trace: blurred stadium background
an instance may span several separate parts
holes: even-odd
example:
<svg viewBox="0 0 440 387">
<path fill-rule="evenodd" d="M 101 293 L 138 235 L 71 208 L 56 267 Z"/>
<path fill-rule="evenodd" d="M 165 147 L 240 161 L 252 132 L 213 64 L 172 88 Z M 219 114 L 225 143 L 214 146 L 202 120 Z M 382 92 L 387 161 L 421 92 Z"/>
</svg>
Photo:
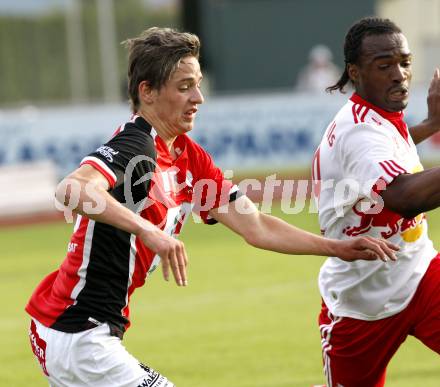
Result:
<svg viewBox="0 0 440 387">
<path fill-rule="evenodd" d="M 275 174 L 282 179 L 307 178 L 313 152 L 327 123 L 346 97 L 297 87 L 315 47 L 325 46 L 336 67 L 343 68 L 342 45 L 345 32 L 354 21 L 362 16 L 375 15 L 392 18 L 406 33 L 415 57 L 413 87 L 407 118 L 409 123 L 417 122 L 426 116 L 426 91 L 435 67 L 440 65 L 440 0 L 365 0 L 361 2 L 311 0 L 0 0 L 0 256 L 1 338 L 0 361 L 3 365 L 0 386 L 46 386 L 28 345 L 26 333 L 28 320 L 23 308 L 33 288 L 43 276 L 57 267 L 64 255 L 71 226 L 63 222 L 54 207 L 53 192 L 57 181 L 76 166 L 83 156 L 107 139 L 118 125 L 130 115 L 125 92 L 126 53 L 120 42 L 152 26 L 170 26 L 198 33 L 202 40 L 202 67 L 205 77 L 203 84 L 206 102 L 200 109 L 192 136 L 209 150 L 218 164 L 231 173 L 238 183 L 244 176 L 263 178 Z M 322 383 L 319 336 L 315 325 L 319 304 L 316 277 L 322 259 L 314 257 L 286 257 L 251 249 L 221 227 L 210 228 L 190 223 L 182 235 L 191 256 L 190 287 L 183 290 L 162 282 L 158 273 L 135 297 L 132 304 L 134 325 L 126 336 L 126 346 L 142 360 L 165 373 L 180 387 L 275 387 L 308 386 Z M 410 340 L 390 365 L 388 386 L 439 386 L 440 370 L 438 358 L 414 341 Z M 264 206 L 292 223 L 318 233 L 316 214 L 287 210 L 285 206 Z M 419 146 L 425 165 L 435 165 L 439 160 L 440 136 L 435 136 Z M 430 215 L 431 236 L 439 249 L 440 215 L 435 211 Z"/>
</svg>

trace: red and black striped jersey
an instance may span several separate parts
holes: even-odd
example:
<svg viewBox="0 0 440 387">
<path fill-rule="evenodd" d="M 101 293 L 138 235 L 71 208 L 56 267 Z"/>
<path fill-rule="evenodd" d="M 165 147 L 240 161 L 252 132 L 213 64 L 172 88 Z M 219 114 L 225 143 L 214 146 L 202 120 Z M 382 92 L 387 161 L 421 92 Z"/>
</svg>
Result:
<svg viewBox="0 0 440 387">
<path fill-rule="evenodd" d="M 88 164 L 100 171 L 107 179 L 111 187 L 109 193 L 117 200 L 170 235 L 177 236 L 190 212 L 194 211 L 207 223 L 216 223 L 208 216 L 208 211 L 234 200 L 239 194 L 237 187 L 224 178 L 222 171 L 216 167 L 208 153 L 186 135 L 178 136 L 173 145 L 176 158 L 172 157 L 166 145 L 153 128 L 141 116 L 134 116 L 131 121 L 120 127 L 108 142 L 83 159 L 81 165 Z M 122 332 L 129 326 L 129 299 L 134 290 L 144 284 L 146 279 L 159 264 L 160 258 L 150 250 L 134 235 L 106 224 L 95 221 L 84 216 L 78 216 L 68 247 L 67 255 L 58 270 L 48 275 L 37 287 L 26 306 L 26 311 L 44 325 L 65 332 L 77 332 L 87 329 L 91 323 L 106 322 Z"/>
</svg>

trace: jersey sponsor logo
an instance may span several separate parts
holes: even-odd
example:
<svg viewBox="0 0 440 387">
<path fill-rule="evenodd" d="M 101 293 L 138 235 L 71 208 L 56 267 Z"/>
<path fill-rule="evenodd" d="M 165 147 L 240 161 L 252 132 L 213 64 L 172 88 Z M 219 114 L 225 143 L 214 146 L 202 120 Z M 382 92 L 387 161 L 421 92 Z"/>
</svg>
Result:
<svg viewBox="0 0 440 387">
<path fill-rule="evenodd" d="M 367 233 L 372 227 L 379 227 L 382 229 L 380 234 L 383 238 L 387 239 L 398 233 L 404 241 L 409 243 L 417 241 L 422 235 L 424 230 L 424 221 L 426 217 L 424 213 L 418 215 L 411 219 L 405 219 L 398 214 L 384 207 L 378 214 L 375 205 L 365 212 L 357 208 L 361 201 L 358 201 L 352 209 L 354 213 L 360 217 L 359 225 L 355 226 L 349 226 L 344 229 L 343 233 L 349 236 L 355 236 Z M 382 167 L 387 166 L 389 172 L 395 174 L 396 176 L 402 172 L 406 173 L 406 171 L 392 160 L 384 161 L 385 164 L 380 163 Z M 412 174 L 423 170 L 423 166 L 419 163 L 411 171 Z"/>
<path fill-rule="evenodd" d="M 182 178 L 182 176 L 179 180 L 178 176 L 181 172 L 178 167 L 174 166 L 166 169 L 161 169 L 160 165 L 157 164 L 155 160 L 147 156 L 135 156 L 130 162 L 126 169 L 124 178 L 129 181 L 132 177 L 134 171 L 135 165 L 141 161 L 147 161 L 151 163 L 155 166 L 154 171 L 147 173 L 134 182 L 134 187 L 149 181 L 151 184 L 147 197 L 136 203 L 129 185 L 124 185 L 124 194 L 127 207 L 131 209 L 136 209 L 136 212 L 147 209 L 159 203 L 163 204 L 165 207 L 170 208 L 178 206 L 181 202 L 183 196 L 186 201 L 191 201 L 193 191 L 192 182 L 193 178 L 191 172 L 187 170 L 183 181 L 179 182 Z"/>
<path fill-rule="evenodd" d="M 159 184 L 159 186 L 167 197 L 170 198 L 181 192 L 186 189 L 186 193 L 192 193 L 192 184 L 193 178 L 192 173 L 188 170 L 186 171 L 185 180 L 179 183 L 177 176 L 179 172 L 179 168 L 173 167 L 163 171 L 161 171 L 155 174 L 153 180 L 155 183 L 155 185 Z"/>
<path fill-rule="evenodd" d="M 67 249 L 68 253 L 73 253 L 75 252 L 78 245 L 77 243 L 70 242 L 69 244 L 68 242 L 68 247 Z"/>
<path fill-rule="evenodd" d="M 170 383 L 168 381 L 165 377 L 161 375 L 157 372 L 149 367 L 139 362 L 139 366 L 147 373 L 147 375 L 137 387 L 172 387 L 174 386 Z"/>
<path fill-rule="evenodd" d="M 119 151 L 116 151 L 112 148 L 108 146 L 101 146 L 95 151 L 105 157 L 111 164 L 113 161 L 113 156 L 119 154 Z"/>
<path fill-rule="evenodd" d="M 400 215 L 396 214 L 385 208 L 380 212 L 376 214 L 374 210 L 375 206 L 373 205 L 370 209 L 365 212 L 357 208 L 358 202 L 352 209 L 355 214 L 360 218 L 358 226 L 348 226 L 344 228 L 343 233 L 349 236 L 357 236 L 369 232 L 371 228 L 378 227 L 382 228 L 381 235 L 383 238 L 387 239 L 394 235 L 399 231 L 398 222 L 401 218 Z"/>
<path fill-rule="evenodd" d="M 49 376 L 46 366 L 46 347 L 47 343 L 42 339 L 40 337 L 37 331 L 35 322 L 32 319 L 29 334 L 30 341 L 34 355 L 36 356 L 40 364 L 45 375 Z"/>
<path fill-rule="evenodd" d="M 178 187 L 177 176 L 177 172 L 175 169 L 171 168 L 169 170 L 162 172 L 161 170 L 160 175 L 162 184 L 161 185 L 163 189 L 165 194 L 169 197 L 171 197 L 171 193 L 175 193 L 178 192 L 177 185 Z"/>
<path fill-rule="evenodd" d="M 398 214 L 384 207 L 381 212 L 376 213 L 374 204 L 369 210 L 365 211 L 365 212 L 357 208 L 358 202 L 352 209 L 355 214 L 359 216 L 360 219 L 358 225 L 354 226 L 348 226 L 342 231 L 345 235 L 353 237 L 367 233 L 373 228 L 379 228 L 381 237 L 387 239 L 399 233 L 403 240 L 407 242 L 415 242 L 420 238 L 423 232 L 423 222 L 425 215 L 421 214 L 411 219 L 407 219 L 403 218 Z"/>
<path fill-rule="evenodd" d="M 129 206 L 137 206 L 141 205 L 142 210 L 147 210 L 150 206 L 155 206 L 159 203 L 165 206 L 168 212 L 173 209 L 183 207 L 184 211 L 177 220 L 182 225 L 188 212 L 192 211 L 187 209 L 187 204 L 192 202 L 193 189 L 192 185 L 193 177 L 191 172 L 187 169 L 185 176 L 185 180 L 181 182 L 178 181 L 179 168 L 173 167 L 163 170 L 157 167 L 158 170 L 140 178 L 134 185 L 137 185 L 148 179 L 151 180 L 151 187 L 148 193 L 148 197 L 143 200 L 142 203 L 134 203 L 133 199 L 129 190 L 124 195 Z M 163 218 L 162 223 L 156 224 L 159 228 L 165 225 L 167 221 L 168 214 Z M 180 231 L 180 227 L 177 227 L 177 231 Z M 176 217 L 177 213 L 171 216 Z M 176 221 L 173 226 L 176 226 Z"/>
<path fill-rule="evenodd" d="M 149 379 L 145 379 L 136 387 L 174 387 L 174 385 L 169 383 L 167 379 L 162 376 L 159 376 L 159 378 L 155 380 L 151 379 L 151 377 L 147 378 Z"/>
<path fill-rule="evenodd" d="M 412 219 L 403 219 L 400 228 L 400 234 L 403 240 L 410 243 L 416 241 L 420 238 L 422 234 L 424 229 L 423 224 L 423 220 L 427 217 L 422 213 Z"/>
</svg>

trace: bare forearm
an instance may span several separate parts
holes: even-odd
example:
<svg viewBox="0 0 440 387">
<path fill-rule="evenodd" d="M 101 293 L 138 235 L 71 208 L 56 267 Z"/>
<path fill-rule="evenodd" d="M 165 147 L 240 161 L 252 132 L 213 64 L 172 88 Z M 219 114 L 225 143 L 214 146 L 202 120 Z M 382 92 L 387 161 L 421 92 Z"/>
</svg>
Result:
<svg viewBox="0 0 440 387">
<path fill-rule="evenodd" d="M 338 242 L 333 240 L 327 239 L 295 227 L 279 219 L 269 215 L 261 214 L 259 231 L 247 238 L 248 243 L 256 247 L 282 253 L 300 255 L 304 254 L 328 256 L 336 255 L 336 246 Z"/>
<path fill-rule="evenodd" d="M 436 167 L 419 173 L 398 176 L 387 188 L 381 195 L 387 208 L 402 215 L 407 218 L 411 218 L 419 214 L 436 208 L 440 206 L 440 168 Z"/>
<path fill-rule="evenodd" d="M 102 187 L 98 185 L 93 185 L 88 181 L 78 178 L 74 179 L 65 179 L 58 187 L 56 193 L 56 200 L 66 206 L 66 210 L 70 210 L 74 213 L 87 217 L 98 222 L 108 224 L 130 233 L 138 235 L 140 231 L 153 225 L 146 221 L 129 209 L 125 207 L 115 199 Z M 66 190 L 66 184 L 68 184 L 68 188 Z"/>
<path fill-rule="evenodd" d="M 282 253 L 297 255 L 315 255 L 336 257 L 348 261 L 353 261 L 359 259 L 370 260 L 374 260 L 378 258 L 384 261 L 390 260 L 397 260 L 394 251 L 398 251 L 398 247 L 385 241 L 376 240 L 370 237 L 357 238 L 350 240 L 335 240 L 324 238 L 297 228 L 277 218 L 266 215 L 262 215 L 261 221 L 260 236 L 256 235 L 253 240 L 248 242 L 257 247 Z"/>
<path fill-rule="evenodd" d="M 109 194 L 109 183 L 105 177 L 91 166 L 83 165 L 62 181 L 58 186 L 56 192 L 56 200 L 65 207 L 61 208 L 67 216 L 73 212 L 87 217 L 93 220 L 110 225 L 127 232 L 136 235 L 143 244 L 152 251 L 160 256 L 161 260 L 164 278 L 168 280 L 171 271 L 176 282 L 179 286 L 185 286 L 187 282 L 186 268 L 188 261 L 184 244 L 157 227 L 136 213 L 134 208 L 127 208 Z"/>
<path fill-rule="evenodd" d="M 84 215 L 98 222 L 108 224 L 122 230 L 132 234 L 139 235 L 139 233 L 147 228 L 151 230 L 153 226 L 148 222 L 137 214 L 125 207 L 106 192 L 102 194 L 105 199 L 105 208 L 101 213 L 91 214 L 79 209 L 75 210 L 78 214 Z"/>
<path fill-rule="evenodd" d="M 287 254 L 298 255 L 308 254 L 312 255 L 333 256 L 349 261 L 360 259 L 373 260 L 379 258 L 385 261 L 388 257 L 394 260 L 395 256 L 393 252 L 397 247 L 386 242 L 375 240 L 368 237 L 342 241 L 326 239 L 295 227 L 278 218 L 259 212 L 255 206 L 246 196 L 242 196 L 222 210 L 216 209 L 210 211 L 211 216 L 241 236 L 250 244 L 256 247 Z"/>
<path fill-rule="evenodd" d="M 410 134 L 415 144 L 418 144 L 431 136 L 439 131 L 440 127 L 437 126 L 430 121 L 430 120 L 427 119 L 416 125 L 410 128 L 409 129 Z"/>
</svg>

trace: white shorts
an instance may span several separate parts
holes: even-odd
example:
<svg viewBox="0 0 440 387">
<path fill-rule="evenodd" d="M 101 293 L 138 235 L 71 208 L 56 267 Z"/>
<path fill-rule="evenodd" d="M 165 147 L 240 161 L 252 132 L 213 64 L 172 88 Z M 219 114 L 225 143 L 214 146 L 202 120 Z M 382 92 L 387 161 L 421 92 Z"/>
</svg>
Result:
<svg viewBox="0 0 440 387">
<path fill-rule="evenodd" d="M 48 379 L 50 385 L 54 387 L 77 387 L 81 386 L 106 387 L 174 387 L 173 383 L 152 369 L 144 365 L 131 355 L 127 351 L 118 337 L 111 336 L 109 326 L 105 323 L 91 329 L 77 333 L 65 333 L 47 327 L 32 318 L 29 334 L 32 349 L 40 364 L 44 373 Z"/>
</svg>

